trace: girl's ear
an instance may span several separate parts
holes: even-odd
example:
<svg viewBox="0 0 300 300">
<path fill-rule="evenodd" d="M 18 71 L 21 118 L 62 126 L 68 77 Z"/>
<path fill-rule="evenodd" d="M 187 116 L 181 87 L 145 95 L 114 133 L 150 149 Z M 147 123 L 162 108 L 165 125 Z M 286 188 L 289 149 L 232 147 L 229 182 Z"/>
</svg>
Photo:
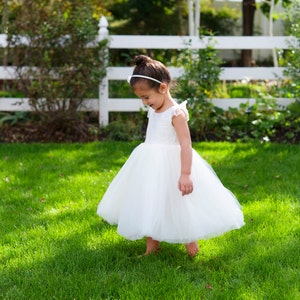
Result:
<svg viewBox="0 0 300 300">
<path fill-rule="evenodd" d="M 161 83 L 159 90 L 159 92 L 163 94 L 167 92 L 168 88 L 168 85 L 165 83 Z"/>
</svg>

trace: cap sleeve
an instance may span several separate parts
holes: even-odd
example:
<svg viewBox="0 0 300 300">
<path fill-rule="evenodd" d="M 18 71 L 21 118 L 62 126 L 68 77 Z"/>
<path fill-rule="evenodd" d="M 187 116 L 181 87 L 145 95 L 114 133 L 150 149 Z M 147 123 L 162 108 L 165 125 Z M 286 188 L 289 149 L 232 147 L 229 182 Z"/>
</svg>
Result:
<svg viewBox="0 0 300 300">
<path fill-rule="evenodd" d="M 173 116 L 178 116 L 183 111 L 186 117 L 187 121 L 189 120 L 189 115 L 188 111 L 186 107 L 187 101 L 185 101 L 177 105 L 176 106 L 173 112 Z"/>
</svg>

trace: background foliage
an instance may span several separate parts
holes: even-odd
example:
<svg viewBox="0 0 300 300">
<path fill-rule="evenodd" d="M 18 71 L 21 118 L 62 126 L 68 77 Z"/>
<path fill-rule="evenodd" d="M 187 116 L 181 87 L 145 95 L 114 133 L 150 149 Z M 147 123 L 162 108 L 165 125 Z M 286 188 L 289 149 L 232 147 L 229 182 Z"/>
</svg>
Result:
<svg viewBox="0 0 300 300">
<path fill-rule="evenodd" d="M 117 0 L 109 2 L 107 6 L 112 15 L 108 18 L 111 20 L 111 32 L 115 34 L 135 34 L 158 35 L 188 35 L 188 9 L 186 0 L 164 0 L 160 1 L 156 0 L 141 1 L 137 0 Z M 201 21 L 202 29 L 206 29 L 221 35 L 227 35 L 232 33 L 237 24 L 237 20 L 240 15 L 238 11 L 230 8 L 226 5 L 217 10 L 212 5 L 211 0 L 201 2 Z"/>
<path fill-rule="evenodd" d="M 47 133 L 51 136 L 58 130 L 65 132 L 72 131 L 72 135 L 83 134 L 88 130 L 86 124 L 77 109 L 84 104 L 84 99 L 91 96 L 91 91 L 97 90 L 98 85 L 106 72 L 106 41 L 97 42 L 96 38 L 98 34 L 98 20 L 94 19 L 92 1 L 55 1 L 47 2 L 40 0 L 35 1 L 27 1 L 11 10 L 10 20 L 7 24 L 8 38 L 8 56 L 13 62 L 18 76 L 17 85 L 25 97 L 29 98 L 29 103 L 34 109 Z M 94 47 L 86 47 L 92 42 Z"/>
<path fill-rule="evenodd" d="M 98 131 L 96 114 L 78 113 L 77 108 L 82 105 L 85 97 L 98 98 L 98 83 L 105 73 L 106 47 L 104 43 L 95 48 L 85 48 L 86 44 L 91 42 L 97 34 L 100 15 L 105 14 L 109 19 L 111 33 L 142 34 L 187 34 L 187 10 L 186 1 L 180 0 L 149 1 L 143 2 L 132 0 L 109 0 L 104 3 L 95 0 L 81 1 L 49 1 L 36 0 L 23 2 L 15 1 L 4 1 L 0 3 L 2 11 L 1 31 L 10 33 L 10 45 L 18 46 L 14 52 L 9 48 L 1 52 L 3 61 L 9 64 L 17 64 L 20 79 L 17 84 L 2 82 L 3 96 L 29 97 L 38 114 L 1 112 L 0 119 L 2 140 L 10 140 L 10 136 L 15 136 L 7 126 L 13 124 L 27 123 L 40 124 L 35 121 L 43 121 L 43 141 L 60 132 L 68 136 L 67 141 L 78 140 L 80 136 L 90 136 L 92 131 L 92 139 L 111 139 L 124 140 L 143 139 L 147 120 L 144 112 L 134 113 L 110 113 L 111 125 Z M 288 66 L 286 74 L 291 80 L 285 81 L 279 79 L 275 85 L 263 82 L 219 82 L 218 77 L 224 64 L 220 58 L 220 54 L 213 49 L 213 43 L 206 49 L 197 51 L 126 49 L 110 50 L 109 65 L 132 65 L 132 60 L 135 55 L 143 53 L 161 61 L 167 65 L 179 65 L 185 67 L 186 75 L 178 80 L 178 87 L 173 95 L 182 101 L 188 99 L 188 106 L 191 117 L 190 121 L 191 131 L 194 140 L 227 140 L 231 141 L 255 139 L 295 143 L 299 142 L 299 101 L 285 108 L 276 106 L 274 97 L 284 97 L 299 98 L 300 85 L 299 80 L 299 2 L 296 1 L 289 14 L 290 33 L 298 38 L 291 51 L 283 51 L 280 64 Z M 230 34 L 235 25 L 238 13 L 225 6 L 218 10 L 212 9 L 209 1 L 204 1 L 202 5 L 201 25 L 208 30 L 205 34 Z M 214 97 L 219 98 L 256 98 L 256 102 L 252 107 L 245 103 L 237 109 L 222 110 L 214 106 L 209 99 Z M 135 97 L 125 82 L 111 82 L 109 95 L 119 97 Z M 15 33 L 21 33 L 27 37 L 31 44 L 23 45 L 16 37 Z M 24 72 L 24 65 L 31 67 Z M 28 140 L 36 141 L 39 137 Z"/>
<path fill-rule="evenodd" d="M 295 98 L 300 102 L 300 1 L 295 1 L 292 5 L 291 9 L 289 10 L 288 21 L 289 34 L 295 37 L 295 41 L 290 44 L 291 50 L 286 52 L 288 56 L 284 59 L 287 61 L 287 68 L 285 72 L 285 75 L 290 78 L 289 90 L 293 96 Z"/>
<path fill-rule="evenodd" d="M 182 101 L 188 100 L 188 107 L 190 114 L 190 119 L 189 123 L 193 140 L 199 140 L 206 139 L 210 129 L 216 126 L 218 109 L 208 100 L 214 96 L 219 82 L 219 76 L 221 72 L 220 63 L 221 65 L 221 59 L 217 56 L 218 52 L 214 50 L 212 45 L 209 45 L 206 49 L 194 50 L 186 50 L 181 53 L 178 60 L 178 64 L 184 67 L 185 73 L 177 80 L 178 86 L 174 96 Z"/>
</svg>

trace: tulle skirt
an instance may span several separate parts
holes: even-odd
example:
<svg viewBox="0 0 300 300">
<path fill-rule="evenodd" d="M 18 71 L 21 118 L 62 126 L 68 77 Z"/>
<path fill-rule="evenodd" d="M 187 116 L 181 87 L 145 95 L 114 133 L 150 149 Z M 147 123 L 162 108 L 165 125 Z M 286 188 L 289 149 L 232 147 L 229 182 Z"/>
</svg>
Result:
<svg viewBox="0 0 300 300">
<path fill-rule="evenodd" d="M 190 195 L 182 196 L 178 188 L 178 181 L 180 174 L 180 145 L 160 145 L 143 143 L 136 147 L 126 162 L 111 183 L 98 206 L 97 214 L 111 224 L 118 224 L 118 233 L 131 241 L 148 236 L 156 240 L 172 243 L 188 243 L 196 240 L 205 239 L 220 235 L 228 231 L 242 227 L 244 223 L 243 213 L 236 198 L 221 182 L 211 167 L 197 152 L 193 150 L 192 178 L 194 186 L 194 190 Z"/>
</svg>

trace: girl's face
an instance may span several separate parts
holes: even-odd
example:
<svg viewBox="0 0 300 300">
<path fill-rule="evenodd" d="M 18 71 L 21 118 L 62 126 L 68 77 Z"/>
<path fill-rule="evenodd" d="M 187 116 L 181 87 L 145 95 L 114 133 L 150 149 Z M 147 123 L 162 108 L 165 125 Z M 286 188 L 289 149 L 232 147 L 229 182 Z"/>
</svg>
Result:
<svg viewBox="0 0 300 300">
<path fill-rule="evenodd" d="M 156 111 L 158 111 L 163 108 L 164 103 L 166 90 L 167 88 L 166 84 L 162 83 L 158 91 L 156 89 L 150 88 L 149 88 L 148 84 L 144 81 L 139 81 L 134 85 L 133 90 L 137 97 L 141 99 L 144 105 L 146 105 L 150 107 Z"/>
</svg>

